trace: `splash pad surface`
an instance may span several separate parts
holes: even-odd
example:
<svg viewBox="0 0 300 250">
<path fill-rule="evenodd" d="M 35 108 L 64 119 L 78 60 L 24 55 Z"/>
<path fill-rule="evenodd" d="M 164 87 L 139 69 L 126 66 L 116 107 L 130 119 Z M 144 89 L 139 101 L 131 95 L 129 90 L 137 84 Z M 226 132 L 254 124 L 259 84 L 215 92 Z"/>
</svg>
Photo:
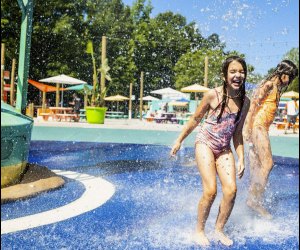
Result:
<svg viewBox="0 0 300 250">
<path fill-rule="evenodd" d="M 194 160 L 194 149 L 190 147 L 183 148 L 179 153 L 177 160 L 170 160 L 168 156 L 170 148 L 163 145 L 150 145 L 111 143 L 33 141 L 31 146 L 29 162 L 37 163 L 52 170 L 56 169 L 78 173 L 78 177 L 87 175 L 93 178 L 101 178 L 113 185 L 116 192 L 103 204 L 91 210 L 58 222 L 46 224 L 42 226 L 1 235 L 3 249 L 109 249 L 200 249 L 192 241 L 191 236 L 196 225 L 197 205 L 202 189 L 200 178 Z M 275 156 L 275 167 L 270 176 L 270 180 L 266 196 L 267 206 L 275 218 L 271 221 L 265 220 L 256 216 L 245 204 L 249 176 L 247 170 L 242 180 L 237 180 L 238 192 L 235 206 L 231 216 L 226 226 L 226 233 L 235 241 L 231 249 L 299 249 L 299 229 L 298 225 L 299 217 L 299 159 Z M 52 192 L 45 193 L 30 199 L 2 205 L 1 210 L 1 221 L 7 221 L 37 214 L 65 206 L 81 198 L 87 189 L 79 178 L 75 179 L 64 176 L 67 181 L 65 186 Z M 226 249 L 214 240 L 213 229 L 221 197 L 221 190 L 218 182 L 218 195 L 213 205 L 207 222 L 206 231 L 211 243 L 210 249 Z M 100 195 L 95 193 L 94 199 L 101 199 Z"/>
</svg>

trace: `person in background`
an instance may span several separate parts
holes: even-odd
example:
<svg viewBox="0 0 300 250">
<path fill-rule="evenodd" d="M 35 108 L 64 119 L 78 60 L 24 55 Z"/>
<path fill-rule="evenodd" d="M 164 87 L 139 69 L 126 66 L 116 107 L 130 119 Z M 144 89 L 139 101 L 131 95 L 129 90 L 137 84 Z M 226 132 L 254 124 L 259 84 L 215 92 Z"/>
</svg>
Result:
<svg viewBox="0 0 300 250">
<path fill-rule="evenodd" d="M 145 119 L 147 114 L 147 113 L 143 108 L 142 113 L 142 118 Z"/>
<path fill-rule="evenodd" d="M 245 93 L 245 84 L 247 73 L 246 61 L 238 56 L 230 56 L 224 61 L 222 66 L 223 86 L 212 89 L 206 92 L 196 111 L 182 131 L 171 150 L 170 155 L 173 156 L 178 152 L 184 139 L 198 126 L 204 116 L 208 113 L 208 117 L 201 125 L 196 138 L 195 147 L 196 162 L 202 179 L 203 193 L 198 205 L 198 217 L 195 238 L 196 242 L 203 246 L 209 246 L 209 241 L 205 233 L 205 225 L 217 193 L 217 176 L 219 177 L 222 187 L 223 194 L 215 226 L 215 234 L 217 239 L 224 245 L 229 246 L 234 243 L 224 232 L 224 227 L 229 217 L 234 206 L 237 188 L 236 181 L 236 175 L 241 178 L 244 172 L 244 150 L 242 132 L 243 125 L 249 106 L 250 102 Z M 236 174 L 235 160 L 231 149 L 230 142 L 232 138 L 235 149 L 239 160 Z"/>
<path fill-rule="evenodd" d="M 45 105 L 47 108 L 50 107 L 50 99 L 46 99 L 46 101 Z"/>
<path fill-rule="evenodd" d="M 164 108 L 163 106 L 163 111 L 166 113 L 168 113 L 168 103 L 165 103 Z"/>
<path fill-rule="evenodd" d="M 296 133 L 295 129 L 295 125 L 297 117 L 299 113 L 299 108 L 298 104 L 296 100 L 297 99 L 293 97 L 292 100 L 287 102 L 286 104 L 287 122 L 285 126 L 285 130 L 284 133 L 287 134 L 287 131 L 290 126 L 292 126 L 293 132 L 294 133 Z"/>
<path fill-rule="evenodd" d="M 145 118 L 153 118 L 154 117 L 154 113 L 149 109 L 146 114 Z"/>
<path fill-rule="evenodd" d="M 280 122 L 283 122 L 286 117 L 287 114 L 286 109 L 283 109 L 280 115 Z"/>
<path fill-rule="evenodd" d="M 157 118 L 161 118 L 162 116 L 163 111 L 162 110 L 160 107 L 155 113 L 155 117 Z"/>
<path fill-rule="evenodd" d="M 72 102 L 69 102 L 69 104 L 73 106 L 73 112 L 76 116 L 74 120 L 74 121 L 78 122 L 79 120 L 79 116 L 81 104 L 81 100 L 77 95 L 76 93 L 73 94 L 73 98 Z"/>
<path fill-rule="evenodd" d="M 273 72 L 268 76 L 262 82 L 254 92 L 252 97 L 249 111 L 245 123 L 243 134 L 244 138 L 249 144 L 250 176 L 250 186 L 246 204 L 260 215 L 266 218 L 272 218 L 271 214 L 265 208 L 263 202 L 263 197 L 268 180 L 269 175 L 273 167 L 273 162 L 269 135 L 268 132 L 270 126 L 273 122 L 279 104 L 280 96 L 291 82 L 295 79 L 298 74 L 298 70 L 295 64 L 288 60 L 284 60 L 279 63 Z"/>
</svg>

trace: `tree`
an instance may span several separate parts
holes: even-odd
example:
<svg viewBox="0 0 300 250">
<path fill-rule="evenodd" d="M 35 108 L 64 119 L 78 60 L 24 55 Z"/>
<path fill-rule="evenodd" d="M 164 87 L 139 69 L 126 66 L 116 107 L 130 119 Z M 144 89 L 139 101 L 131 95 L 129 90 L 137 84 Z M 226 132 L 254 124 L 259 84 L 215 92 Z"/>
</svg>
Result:
<svg viewBox="0 0 300 250">
<path fill-rule="evenodd" d="M 157 15 L 155 18 L 148 20 L 144 20 L 136 25 L 136 28 L 133 34 L 134 46 L 134 61 L 138 68 L 138 71 L 145 71 L 146 73 L 144 89 L 146 93 L 158 88 L 169 87 L 175 87 L 175 81 L 173 68 L 182 54 L 200 47 L 204 39 L 195 27 L 194 23 L 187 24 L 186 18 L 179 14 L 175 14 L 171 12 L 166 12 Z"/>
<path fill-rule="evenodd" d="M 205 56 L 208 56 L 208 87 L 213 88 L 222 84 L 222 64 L 226 57 L 233 55 L 238 55 L 244 58 L 244 55 L 239 53 L 235 51 L 228 52 L 225 54 L 222 50 L 208 49 L 203 48 L 194 52 L 189 52 L 183 55 L 178 61 L 174 69 L 176 77 L 176 88 L 179 89 L 195 83 L 203 85 L 204 81 Z"/>
<path fill-rule="evenodd" d="M 298 69 L 299 71 L 299 48 L 293 48 L 285 54 L 283 58 L 283 59 L 287 59 L 292 61 L 293 62 L 294 62 Z M 287 90 L 288 91 L 294 91 L 299 92 L 299 74 L 289 86 Z"/>
<path fill-rule="evenodd" d="M 130 46 L 131 36 L 133 29 L 133 23 L 131 15 L 130 8 L 125 6 L 120 0 L 106 1 L 101 1 L 89 1 L 87 7 L 86 23 L 87 31 L 86 31 L 88 39 L 92 41 L 96 48 L 101 48 L 101 36 L 104 35 L 107 37 L 107 57 L 111 68 L 110 73 L 112 80 L 109 85 L 108 91 L 108 95 L 119 93 L 129 93 L 129 85 L 134 79 L 135 66 L 131 57 L 132 51 Z M 100 59 L 101 55 L 100 49 L 95 51 L 95 58 Z"/>
<path fill-rule="evenodd" d="M 108 95 L 129 93 L 129 86 L 130 82 L 134 83 L 133 94 L 139 96 L 139 80 L 141 71 L 145 71 L 144 88 L 144 94 L 158 88 L 181 86 L 192 81 L 203 81 L 204 62 L 203 55 L 209 55 L 209 85 L 214 86 L 215 81 L 219 81 L 217 77 L 220 67 L 221 56 L 228 54 L 224 51 L 225 45 L 220 40 L 218 34 L 213 34 L 205 39 L 202 35 L 194 22 L 188 23 L 184 16 L 170 12 L 161 13 L 151 19 L 152 6 L 150 0 L 136 0 L 131 8 L 123 4 L 122 0 L 80 0 L 76 1 L 68 0 L 54 0 L 52 1 L 36 1 L 34 10 L 31 55 L 31 64 L 29 77 L 37 80 L 45 77 L 63 73 L 82 79 L 90 83 L 93 81 L 93 63 L 90 57 L 86 52 L 86 45 L 88 41 L 92 41 L 94 48 L 94 58 L 99 66 L 101 55 L 101 36 L 107 36 L 107 56 L 110 68 L 109 72 L 112 80 L 109 84 Z M 17 1 L 2 0 L 1 5 L 1 27 L 2 41 L 7 43 L 6 63 L 18 56 L 18 40 L 20 27 L 21 15 Z M 38 92 L 35 88 L 32 92 L 38 99 Z M 192 77 L 184 77 L 183 72 Z M 176 64 L 177 71 L 173 71 Z"/>
<path fill-rule="evenodd" d="M 85 50 L 85 45 L 83 37 L 84 32 L 83 19 L 83 1 L 76 1 L 76 3 L 70 0 L 63 1 L 61 0 L 55 0 L 51 1 L 39 1 L 35 2 L 33 14 L 33 27 L 31 45 L 31 50 L 29 78 L 34 79 L 39 79 L 63 73 L 84 80 L 89 73 L 86 69 L 85 64 L 87 57 L 84 52 Z M 17 1 L 11 1 L 5 0 L 0 3 L 5 8 L 2 13 L 8 21 L 1 31 L 2 35 L 6 38 L 9 60 L 13 58 L 18 58 L 19 42 L 21 19 L 21 12 L 15 10 L 18 8 Z M 37 90 L 29 86 L 28 99 L 34 100 L 39 98 Z"/>
</svg>

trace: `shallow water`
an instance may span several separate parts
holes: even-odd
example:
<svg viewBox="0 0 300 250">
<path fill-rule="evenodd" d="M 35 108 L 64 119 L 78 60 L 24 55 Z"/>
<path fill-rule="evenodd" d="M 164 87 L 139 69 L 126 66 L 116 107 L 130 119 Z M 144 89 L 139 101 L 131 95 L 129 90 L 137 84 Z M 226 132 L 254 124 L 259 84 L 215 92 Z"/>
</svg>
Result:
<svg viewBox="0 0 300 250">
<path fill-rule="evenodd" d="M 176 160 L 170 160 L 168 154 L 170 149 L 165 146 L 129 144 L 94 143 L 78 142 L 54 142 L 32 141 L 29 161 L 54 169 L 67 170 L 103 178 L 115 186 L 116 192 L 104 205 L 75 217 L 56 223 L 12 233 L 1 235 L 3 249 L 159 249 L 200 249 L 191 241 L 191 236 L 196 225 L 197 205 L 202 189 L 199 175 L 195 165 L 193 148 L 184 148 L 180 151 Z M 299 249 L 299 243 L 299 164 L 298 159 L 279 157 L 274 157 L 275 166 L 270 176 L 270 181 L 266 195 L 267 205 L 274 217 L 271 222 L 258 217 L 246 207 L 245 202 L 247 193 L 248 177 L 247 168 L 243 180 L 238 180 L 238 192 L 235 206 L 231 216 L 226 226 L 226 232 L 234 241 L 233 249 Z M 32 199 L 1 205 L 1 221 L 33 214 L 64 205 L 80 197 L 84 191 L 82 183 L 73 179 L 67 179 L 67 183 L 63 188 L 50 192 L 44 193 Z M 221 190 L 218 182 L 218 195 L 213 205 L 207 222 L 206 231 L 211 242 L 211 249 L 226 249 L 215 241 L 212 234 L 221 196 Z"/>
</svg>

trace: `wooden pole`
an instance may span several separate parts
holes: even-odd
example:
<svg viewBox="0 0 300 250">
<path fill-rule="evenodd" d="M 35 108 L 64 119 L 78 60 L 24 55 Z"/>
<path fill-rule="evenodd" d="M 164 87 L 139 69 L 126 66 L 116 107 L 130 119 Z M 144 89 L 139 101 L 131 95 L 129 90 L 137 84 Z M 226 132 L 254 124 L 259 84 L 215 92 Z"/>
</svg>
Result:
<svg viewBox="0 0 300 250">
<path fill-rule="evenodd" d="M 106 36 L 102 36 L 102 45 L 101 60 L 101 64 L 103 64 L 106 58 Z M 101 73 L 100 85 L 101 87 L 101 92 L 104 91 L 105 87 L 105 74 Z"/>
<path fill-rule="evenodd" d="M 1 100 L 3 100 L 4 90 L 4 76 L 5 60 L 5 45 L 3 42 L 1 45 Z"/>
<path fill-rule="evenodd" d="M 143 103 L 143 83 L 144 77 L 144 73 L 142 70 L 141 74 L 140 83 L 140 113 L 139 111 L 140 115 L 140 120 L 142 120 Z"/>
<path fill-rule="evenodd" d="M 205 65 L 204 80 L 204 86 L 207 87 L 208 87 L 208 56 L 205 56 Z"/>
<path fill-rule="evenodd" d="M 12 62 L 11 76 L 10 93 L 10 105 L 15 106 L 15 82 L 14 84 L 15 80 L 15 73 L 16 63 L 16 59 L 14 58 Z"/>
<path fill-rule="evenodd" d="M 64 102 L 63 96 L 63 92 L 64 84 L 61 84 L 62 89 L 61 92 L 61 107 L 63 107 L 63 100 Z"/>
<path fill-rule="evenodd" d="M 84 108 L 85 110 L 86 106 L 88 106 L 87 94 L 85 92 L 84 95 Z"/>
<path fill-rule="evenodd" d="M 132 89 L 133 85 L 131 81 L 130 85 L 129 96 L 129 109 L 128 118 L 131 119 L 132 115 Z"/>
<path fill-rule="evenodd" d="M 56 86 L 56 107 L 59 107 L 59 83 L 57 83 Z"/>
<path fill-rule="evenodd" d="M 34 116 L 34 103 L 30 103 L 28 106 L 28 114 L 27 115 L 33 118 Z"/>
<path fill-rule="evenodd" d="M 42 94 L 42 112 L 45 112 L 46 106 L 46 91 L 43 91 Z"/>
</svg>

